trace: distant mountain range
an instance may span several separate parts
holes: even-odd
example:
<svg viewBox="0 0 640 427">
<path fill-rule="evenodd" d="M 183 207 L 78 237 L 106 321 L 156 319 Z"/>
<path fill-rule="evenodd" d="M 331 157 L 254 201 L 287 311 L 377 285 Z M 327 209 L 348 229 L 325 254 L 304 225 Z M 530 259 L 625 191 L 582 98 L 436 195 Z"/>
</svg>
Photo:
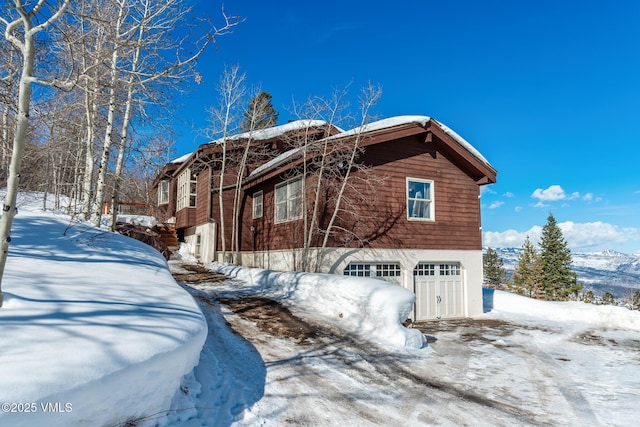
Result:
<svg viewBox="0 0 640 427">
<path fill-rule="evenodd" d="M 608 291 L 614 295 L 617 300 L 629 300 L 634 293 L 640 289 L 640 254 L 627 254 L 608 250 L 606 251 L 589 253 L 585 252 L 572 252 L 573 263 L 571 268 L 578 274 L 578 281 L 584 285 L 584 291 L 591 289 L 595 295 L 600 296 Z M 518 263 L 518 254 L 523 250 L 519 248 L 495 248 L 499 255 L 503 260 L 509 279 Z"/>
</svg>

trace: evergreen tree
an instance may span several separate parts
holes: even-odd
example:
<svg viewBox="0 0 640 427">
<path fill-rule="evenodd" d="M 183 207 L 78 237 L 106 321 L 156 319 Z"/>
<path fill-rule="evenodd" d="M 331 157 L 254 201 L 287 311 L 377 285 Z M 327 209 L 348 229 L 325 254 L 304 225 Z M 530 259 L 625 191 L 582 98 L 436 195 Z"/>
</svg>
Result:
<svg viewBox="0 0 640 427">
<path fill-rule="evenodd" d="M 276 125 L 279 115 L 279 114 L 272 105 L 272 94 L 263 91 L 254 96 L 250 101 L 247 109 L 243 114 L 243 119 L 239 129 L 243 132 L 271 127 Z"/>
<path fill-rule="evenodd" d="M 572 262 L 571 250 L 568 247 L 561 230 L 551 212 L 548 217 L 547 224 L 543 227 L 540 244 L 542 264 L 544 276 L 543 283 L 546 296 L 548 300 L 563 301 L 568 300 L 572 295 L 577 296 L 578 292 L 582 289 L 582 285 L 577 283 L 577 274 L 570 269 Z"/>
<path fill-rule="evenodd" d="M 511 284 L 509 282 L 509 288 L 515 293 L 533 298 L 540 299 L 544 298 L 542 261 L 535 247 L 527 236 L 523 245 L 522 250 L 518 256 L 518 263 L 514 271 Z"/>
<path fill-rule="evenodd" d="M 496 289 L 503 289 L 503 283 L 505 283 L 506 275 L 506 270 L 504 267 L 504 263 L 503 259 L 499 257 L 497 251 L 492 248 L 488 248 L 486 252 L 483 256 L 483 268 L 484 278 L 483 283 L 487 288 Z"/>
</svg>

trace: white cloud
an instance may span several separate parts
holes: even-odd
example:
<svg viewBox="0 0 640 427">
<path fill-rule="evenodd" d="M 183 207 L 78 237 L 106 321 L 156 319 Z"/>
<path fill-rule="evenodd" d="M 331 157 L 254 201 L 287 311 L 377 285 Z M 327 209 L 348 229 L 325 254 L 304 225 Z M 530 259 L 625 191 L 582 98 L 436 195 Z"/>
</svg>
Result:
<svg viewBox="0 0 640 427">
<path fill-rule="evenodd" d="M 556 201 L 565 199 L 567 197 L 565 192 L 560 185 L 552 185 L 546 189 L 537 189 L 532 193 L 531 197 L 538 199 L 540 202 L 547 201 Z"/>
<path fill-rule="evenodd" d="M 511 198 L 515 196 L 514 193 L 510 192 L 507 192 L 503 194 L 504 197 Z"/>
<path fill-rule="evenodd" d="M 540 201 L 534 205 L 534 207 L 539 208 L 545 208 L 549 206 L 549 205 L 544 203 L 541 201 Z"/>
<path fill-rule="evenodd" d="M 579 192 L 573 192 L 568 195 L 560 185 L 552 185 L 545 189 L 536 189 L 531 196 L 531 197 L 539 200 L 535 207 L 547 207 L 549 206 L 543 202 L 553 202 L 563 200 L 571 201 L 580 199 L 589 202 L 599 202 L 603 199 L 599 197 L 595 198 L 593 193 L 587 193 L 583 195 Z"/>
<path fill-rule="evenodd" d="M 485 185 L 480 187 L 480 193 L 481 195 L 486 194 L 496 194 L 496 192 L 489 187 L 491 186 Z"/>
<path fill-rule="evenodd" d="M 483 246 L 498 248 L 521 247 L 524 242 L 526 237 L 529 236 L 530 241 L 534 243 L 538 241 L 541 233 L 542 227 L 538 226 L 535 226 L 528 230 L 523 232 L 521 232 L 512 229 L 501 232 L 494 232 L 488 231 L 483 233 Z"/>
<path fill-rule="evenodd" d="M 495 201 L 497 202 L 493 202 L 489 207 L 489 209 L 496 209 L 500 207 L 505 203 L 501 201 Z"/>
<path fill-rule="evenodd" d="M 640 228 L 623 228 L 610 224 L 599 221 L 587 223 L 575 223 L 568 221 L 558 224 L 562 232 L 570 247 L 585 250 L 601 247 L 607 248 L 607 245 L 624 243 L 631 241 L 640 241 Z"/>
<path fill-rule="evenodd" d="M 523 209 L 523 207 L 521 206 L 516 206 L 514 209 L 515 212 L 518 213 L 522 211 Z"/>
<path fill-rule="evenodd" d="M 569 247 L 574 250 L 583 251 L 595 251 L 607 249 L 613 249 L 626 243 L 635 242 L 640 242 L 640 228 L 625 228 L 602 222 L 576 223 L 569 221 L 558 224 Z M 502 232 L 487 231 L 483 233 L 483 245 L 491 247 L 521 247 L 527 235 L 533 244 L 537 244 L 540 238 L 542 227 L 537 225 L 525 231 L 509 230 Z"/>
</svg>

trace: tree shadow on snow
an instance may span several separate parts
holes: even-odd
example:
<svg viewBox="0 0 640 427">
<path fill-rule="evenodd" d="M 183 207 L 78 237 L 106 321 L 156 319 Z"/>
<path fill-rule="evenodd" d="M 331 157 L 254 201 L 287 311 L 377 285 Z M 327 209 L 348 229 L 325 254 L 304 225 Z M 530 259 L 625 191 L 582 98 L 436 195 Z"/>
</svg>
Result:
<svg viewBox="0 0 640 427">
<path fill-rule="evenodd" d="M 208 335 L 201 354 L 199 363 L 194 370 L 195 379 L 200 383 L 201 388 L 198 393 L 196 406 L 197 414 L 195 418 L 208 425 L 224 427 L 232 425 L 245 410 L 251 407 L 263 397 L 266 383 L 266 365 L 260 354 L 252 344 L 234 331 L 225 320 L 219 304 L 214 297 L 206 292 L 195 289 L 178 281 L 197 300 L 207 321 Z"/>
</svg>

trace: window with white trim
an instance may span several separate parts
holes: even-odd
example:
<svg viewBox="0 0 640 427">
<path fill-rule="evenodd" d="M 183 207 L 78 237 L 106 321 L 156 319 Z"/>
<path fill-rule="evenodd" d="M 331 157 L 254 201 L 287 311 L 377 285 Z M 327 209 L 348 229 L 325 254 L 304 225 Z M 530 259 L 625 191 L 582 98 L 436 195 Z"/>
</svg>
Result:
<svg viewBox="0 0 640 427">
<path fill-rule="evenodd" d="M 419 262 L 414 269 L 414 276 L 461 276 L 461 267 L 460 263 L 437 263 Z"/>
<path fill-rule="evenodd" d="M 433 181 L 414 178 L 407 178 L 407 215 L 409 220 L 419 220 L 434 221 L 434 216 L 433 189 L 434 185 Z"/>
<path fill-rule="evenodd" d="M 190 169 L 186 169 L 178 178 L 177 198 L 176 205 L 177 210 L 189 207 L 196 207 L 197 175 Z"/>
<path fill-rule="evenodd" d="M 256 192 L 254 192 L 252 197 L 253 203 L 253 219 L 260 218 L 263 216 L 263 191 L 261 190 Z"/>
<path fill-rule="evenodd" d="M 194 252 L 194 255 L 198 257 L 201 255 L 201 247 L 202 239 L 201 234 L 197 234 L 196 236 Z"/>
<path fill-rule="evenodd" d="M 414 269 L 414 275 L 417 276 L 435 276 L 435 271 L 436 264 L 430 263 L 424 263 L 420 262 Z"/>
<path fill-rule="evenodd" d="M 401 277 L 402 271 L 399 263 L 352 263 L 348 264 L 343 271 L 343 275 L 347 276 L 362 277 L 376 277 L 393 282 L 398 282 L 396 278 Z"/>
<path fill-rule="evenodd" d="M 443 276 L 460 276 L 461 274 L 460 264 L 458 263 L 452 263 L 448 264 L 440 264 L 440 275 Z"/>
<path fill-rule="evenodd" d="M 286 222 L 302 218 L 302 178 L 296 178 L 286 182 L 275 185 L 275 222 L 278 223 Z"/>
<path fill-rule="evenodd" d="M 169 181 L 165 180 L 163 180 L 159 182 L 158 189 L 158 205 L 168 204 L 169 202 Z"/>
</svg>

